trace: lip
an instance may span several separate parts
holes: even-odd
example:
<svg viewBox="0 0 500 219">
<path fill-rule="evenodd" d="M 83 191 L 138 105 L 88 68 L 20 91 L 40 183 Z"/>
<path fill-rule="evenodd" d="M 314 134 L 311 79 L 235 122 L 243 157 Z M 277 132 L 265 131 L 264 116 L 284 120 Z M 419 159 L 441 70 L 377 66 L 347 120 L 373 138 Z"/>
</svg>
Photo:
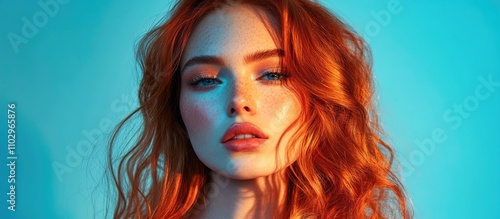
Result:
<svg viewBox="0 0 500 219">
<path fill-rule="evenodd" d="M 227 130 L 221 139 L 221 142 L 227 150 L 234 151 L 234 152 L 249 151 L 254 150 L 260 147 L 269 137 L 258 128 L 258 127 L 251 123 L 245 122 L 247 123 L 236 123 L 231 125 Z M 239 139 L 231 139 L 234 137 L 241 134 L 250 134 L 255 136 L 257 138 Z"/>
</svg>

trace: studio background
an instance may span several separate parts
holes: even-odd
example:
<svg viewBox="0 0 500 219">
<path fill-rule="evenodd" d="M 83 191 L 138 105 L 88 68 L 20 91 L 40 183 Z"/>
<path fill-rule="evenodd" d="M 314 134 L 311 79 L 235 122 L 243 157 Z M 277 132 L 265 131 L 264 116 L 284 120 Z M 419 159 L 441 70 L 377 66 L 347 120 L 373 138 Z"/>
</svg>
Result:
<svg viewBox="0 0 500 219">
<path fill-rule="evenodd" d="M 140 75 L 134 58 L 135 46 L 141 36 L 160 20 L 172 5 L 171 1 L 127 1 L 65 0 L 13 1 L 2 0 L 0 4 L 0 201 L 0 218 L 103 218 L 106 187 L 103 182 L 106 141 L 113 127 L 137 105 L 135 96 Z M 391 143 L 394 147 L 400 164 L 402 178 L 413 203 L 416 218 L 497 218 L 500 195 L 500 0 L 469 1 L 363 0 L 343 1 L 319 0 L 348 23 L 369 42 L 372 49 L 380 119 Z M 16 212 L 8 211 L 9 173 L 7 154 L 7 106 L 10 102 L 16 104 Z"/>
</svg>

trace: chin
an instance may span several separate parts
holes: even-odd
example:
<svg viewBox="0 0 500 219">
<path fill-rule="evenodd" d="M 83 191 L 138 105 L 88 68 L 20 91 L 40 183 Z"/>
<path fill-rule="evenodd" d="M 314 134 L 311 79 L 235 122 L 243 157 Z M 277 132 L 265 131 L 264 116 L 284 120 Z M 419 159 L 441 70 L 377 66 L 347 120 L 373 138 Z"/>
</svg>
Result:
<svg viewBox="0 0 500 219">
<path fill-rule="evenodd" d="M 224 171 L 214 171 L 217 173 L 226 177 L 237 180 L 250 180 L 268 176 L 272 175 L 279 171 L 275 168 L 273 168 L 269 165 L 265 165 L 259 166 L 255 165 L 255 162 L 249 162 L 241 163 L 243 162 L 237 163 L 233 162 L 232 165 L 228 165 Z"/>
<path fill-rule="evenodd" d="M 229 173 L 231 174 L 225 173 L 221 173 L 225 176 L 231 179 L 238 180 L 250 180 L 257 179 L 259 178 L 268 176 L 274 174 L 272 173 L 268 174 L 262 173 L 249 173 L 237 172 L 235 173 Z"/>
</svg>

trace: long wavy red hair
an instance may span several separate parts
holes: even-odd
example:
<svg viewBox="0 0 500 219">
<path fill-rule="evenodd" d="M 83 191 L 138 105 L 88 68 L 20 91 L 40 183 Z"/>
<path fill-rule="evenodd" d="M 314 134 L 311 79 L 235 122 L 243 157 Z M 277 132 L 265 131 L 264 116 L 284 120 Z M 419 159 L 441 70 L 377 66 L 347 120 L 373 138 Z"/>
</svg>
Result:
<svg viewBox="0 0 500 219">
<path fill-rule="evenodd" d="M 286 169 L 289 181 L 286 208 L 275 217 L 286 218 L 412 218 L 402 184 L 392 170 L 393 150 L 381 138 L 382 134 L 372 102 L 373 88 L 370 53 L 363 40 L 347 25 L 319 4 L 308 0 L 181 0 L 174 6 L 168 19 L 148 33 L 139 44 L 137 56 L 143 71 L 143 76 L 139 90 L 140 107 L 119 124 L 113 136 L 108 156 L 113 180 L 118 192 L 114 218 L 183 218 L 190 214 L 196 204 L 206 198 L 206 188 L 210 181 L 209 170 L 197 157 L 192 148 L 179 111 L 180 61 L 190 35 L 198 22 L 208 13 L 225 5 L 245 4 L 260 8 L 276 19 L 278 26 L 274 30 L 284 54 L 283 67 L 291 74 L 290 85 L 302 103 L 301 126 L 296 134 L 300 147 L 299 158 Z M 122 154 L 114 155 L 118 135 L 136 113 L 142 116 L 142 129 L 133 146 Z M 118 163 L 114 158 L 119 156 Z"/>
</svg>

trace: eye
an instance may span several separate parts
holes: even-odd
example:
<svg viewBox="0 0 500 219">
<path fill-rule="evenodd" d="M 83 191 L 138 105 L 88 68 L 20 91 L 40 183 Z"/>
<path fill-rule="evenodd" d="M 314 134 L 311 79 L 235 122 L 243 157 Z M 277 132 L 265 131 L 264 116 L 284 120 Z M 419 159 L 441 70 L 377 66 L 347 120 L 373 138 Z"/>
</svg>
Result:
<svg viewBox="0 0 500 219">
<path fill-rule="evenodd" d="M 288 75 L 284 73 L 277 71 L 273 71 L 269 72 L 266 72 L 260 79 L 266 82 L 271 83 L 278 83 L 283 82 L 287 77 L 288 79 Z"/>
<path fill-rule="evenodd" d="M 281 73 L 275 72 L 268 72 L 270 73 L 266 73 L 262 78 L 268 80 L 279 80 L 283 78 L 283 75 Z"/>
<path fill-rule="evenodd" d="M 189 84 L 191 86 L 197 88 L 205 89 L 210 88 L 222 83 L 218 78 L 213 77 L 199 76 L 190 81 Z"/>
</svg>

